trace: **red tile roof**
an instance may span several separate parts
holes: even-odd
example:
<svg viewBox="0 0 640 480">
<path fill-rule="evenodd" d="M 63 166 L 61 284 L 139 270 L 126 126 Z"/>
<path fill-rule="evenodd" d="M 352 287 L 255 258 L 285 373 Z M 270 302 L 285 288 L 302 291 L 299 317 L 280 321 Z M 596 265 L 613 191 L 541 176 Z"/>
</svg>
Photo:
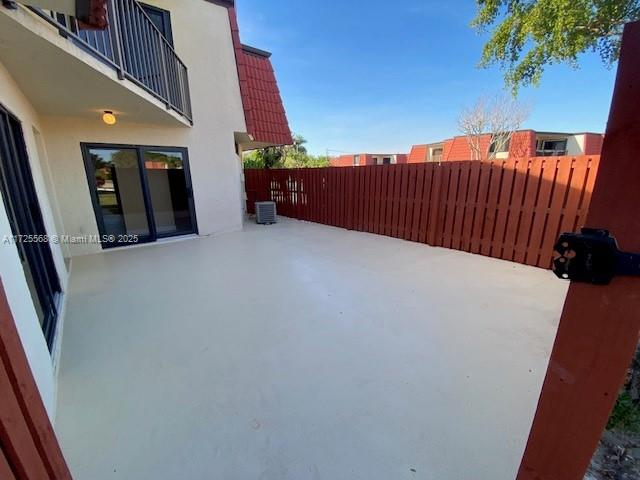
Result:
<svg viewBox="0 0 640 480">
<path fill-rule="evenodd" d="M 423 163 L 427 161 L 428 155 L 428 145 L 413 145 L 410 152 L 408 156 L 408 163 Z"/>
<path fill-rule="evenodd" d="M 250 47 L 241 45 L 235 7 L 228 8 L 241 92 L 244 109 L 247 131 L 253 138 L 255 142 L 277 145 L 286 145 L 293 144 L 292 136 L 270 58 L 270 53 Z"/>
</svg>

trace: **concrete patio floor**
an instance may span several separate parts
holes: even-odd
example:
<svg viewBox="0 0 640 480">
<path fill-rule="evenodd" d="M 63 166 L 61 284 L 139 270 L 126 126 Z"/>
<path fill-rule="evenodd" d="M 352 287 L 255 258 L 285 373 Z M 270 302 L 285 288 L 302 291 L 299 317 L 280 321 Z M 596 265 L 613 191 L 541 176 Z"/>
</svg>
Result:
<svg viewBox="0 0 640 480">
<path fill-rule="evenodd" d="M 199 479 L 234 480 L 388 480 L 411 479 L 456 480 L 513 480 L 530 428 L 567 286 L 547 271 L 475 255 L 282 218 L 282 223 L 268 227 L 248 224 L 243 232 L 116 251 L 74 259 L 62 347 L 56 429 L 76 480 L 124 479 L 129 480 Z"/>
</svg>

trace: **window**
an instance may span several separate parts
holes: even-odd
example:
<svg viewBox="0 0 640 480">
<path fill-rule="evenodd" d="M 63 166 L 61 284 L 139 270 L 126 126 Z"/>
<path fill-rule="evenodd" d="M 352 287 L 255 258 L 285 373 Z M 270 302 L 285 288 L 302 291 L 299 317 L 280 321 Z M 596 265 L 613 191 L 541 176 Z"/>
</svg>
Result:
<svg viewBox="0 0 640 480">
<path fill-rule="evenodd" d="M 382 163 L 383 165 L 387 165 L 391 164 L 391 158 L 389 157 L 384 157 Z"/>
<path fill-rule="evenodd" d="M 353 161 L 353 165 L 355 166 L 359 166 L 360 164 L 360 155 L 355 155 Z"/>
<path fill-rule="evenodd" d="M 566 155 L 567 151 L 567 139 L 560 140 L 556 139 L 537 139 L 537 145 L 536 152 L 538 156 L 559 156 Z"/>
<path fill-rule="evenodd" d="M 140 3 L 140 5 L 152 22 L 164 36 L 171 46 L 173 46 L 173 41 L 170 17 L 170 12 L 166 10 L 153 6 Z"/>
<path fill-rule="evenodd" d="M 509 152 L 510 146 L 510 140 L 512 139 L 507 139 L 506 143 L 497 150 L 496 151 L 497 145 L 497 144 L 496 140 L 493 140 L 490 145 L 489 149 L 489 153 L 496 153 Z"/>
</svg>

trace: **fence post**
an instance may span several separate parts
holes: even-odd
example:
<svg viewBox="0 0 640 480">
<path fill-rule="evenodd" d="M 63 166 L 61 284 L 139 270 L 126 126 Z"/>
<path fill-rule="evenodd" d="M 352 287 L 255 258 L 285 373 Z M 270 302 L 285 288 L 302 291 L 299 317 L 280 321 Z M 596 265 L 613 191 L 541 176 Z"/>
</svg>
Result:
<svg viewBox="0 0 640 480">
<path fill-rule="evenodd" d="M 618 277 L 606 286 L 572 282 L 569 287 L 536 413 L 516 480 L 582 480 L 607 421 L 637 346 L 640 329 L 640 279 L 636 277 Z M 640 211 L 637 206 L 640 165 L 636 159 L 640 144 L 640 21 L 626 24 L 623 36 L 619 65 L 598 174 L 586 223 L 588 227 L 611 230 L 623 251 L 640 251 Z"/>
</svg>

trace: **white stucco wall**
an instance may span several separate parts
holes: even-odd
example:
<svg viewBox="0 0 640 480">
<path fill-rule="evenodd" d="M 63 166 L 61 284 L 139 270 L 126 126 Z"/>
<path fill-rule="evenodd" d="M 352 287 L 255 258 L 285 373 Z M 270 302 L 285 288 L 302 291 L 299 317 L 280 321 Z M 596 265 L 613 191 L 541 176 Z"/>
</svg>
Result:
<svg viewBox="0 0 640 480">
<path fill-rule="evenodd" d="M 3 243 L 3 238 L 12 234 L 4 204 L 0 201 L 0 274 L 17 328 L 35 379 L 48 412 L 53 417 L 55 405 L 54 361 L 48 350 L 39 322 L 15 245 Z M 37 114 L 1 62 L 0 64 L 0 103 L 21 121 L 32 173 L 46 229 L 49 234 L 57 233 L 51 202 L 47 194 L 46 184 L 49 173 L 46 167 L 46 160 L 39 157 L 43 152 L 38 147 L 34 133 L 34 128 L 41 132 L 40 121 Z M 52 252 L 63 290 L 66 290 L 68 274 L 60 246 L 52 245 Z M 62 327 L 62 318 L 58 323 L 58 333 Z"/>
<path fill-rule="evenodd" d="M 567 155 L 581 155 L 584 150 L 583 148 L 584 144 L 584 135 L 571 135 L 567 137 Z"/>
<path fill-rule="evenodd" d="M 192 128 L 162 121 L 144 124 L 127 121 L 127 111 L 122 111 L 116 126 L 108 127 L 102 123 L 100 116 L 88 111 L 74 117 L 67 114 L 63 116 L 40 115 L 4 66 L 0 62 L 0 103 L 21 120 L 31 165 L 47 232 L 51 234 L 98 234 L 80 147 L 80 142 L 115 143 L 184 147 L 188 148 L 199 234 L 206 235 L 242 229 L 242 201 L 241 164 L 235 148 L 234 133 L 246 131 L 227 9 L 202 0 L 161 1 L 148 0 L 147 3 L 170 10 L 175 49 L 188 68 L 194 123 Z M 56 348 L 53 359 L 46 346 L 15 245 L 0 245 L 0 273 L 13 315 L 30 364 L 44 402 L 51 417 L 55 414 L 55 383 Z M 52 249 L 56 266 L 64 290 L 68 282 L 67 257 L 101 250 L 98 245 L 56 246 Z M 4 205 L 0 201 L 0 238 L 11 233 Z M 123 86 L 123 92 L 130 96 L 130 88 Z M 58 332 L 62 329 L 62 316 L 58 323 Z"/>
<path fill-rule="evenodd" d="M 570 137 L 568 143 L 569 147 L 568 148 L 568 155 L 583 155 L 585 150 L 585 146 L 586 136 L 585 134 L 577 134 Z"/>
</svg>

